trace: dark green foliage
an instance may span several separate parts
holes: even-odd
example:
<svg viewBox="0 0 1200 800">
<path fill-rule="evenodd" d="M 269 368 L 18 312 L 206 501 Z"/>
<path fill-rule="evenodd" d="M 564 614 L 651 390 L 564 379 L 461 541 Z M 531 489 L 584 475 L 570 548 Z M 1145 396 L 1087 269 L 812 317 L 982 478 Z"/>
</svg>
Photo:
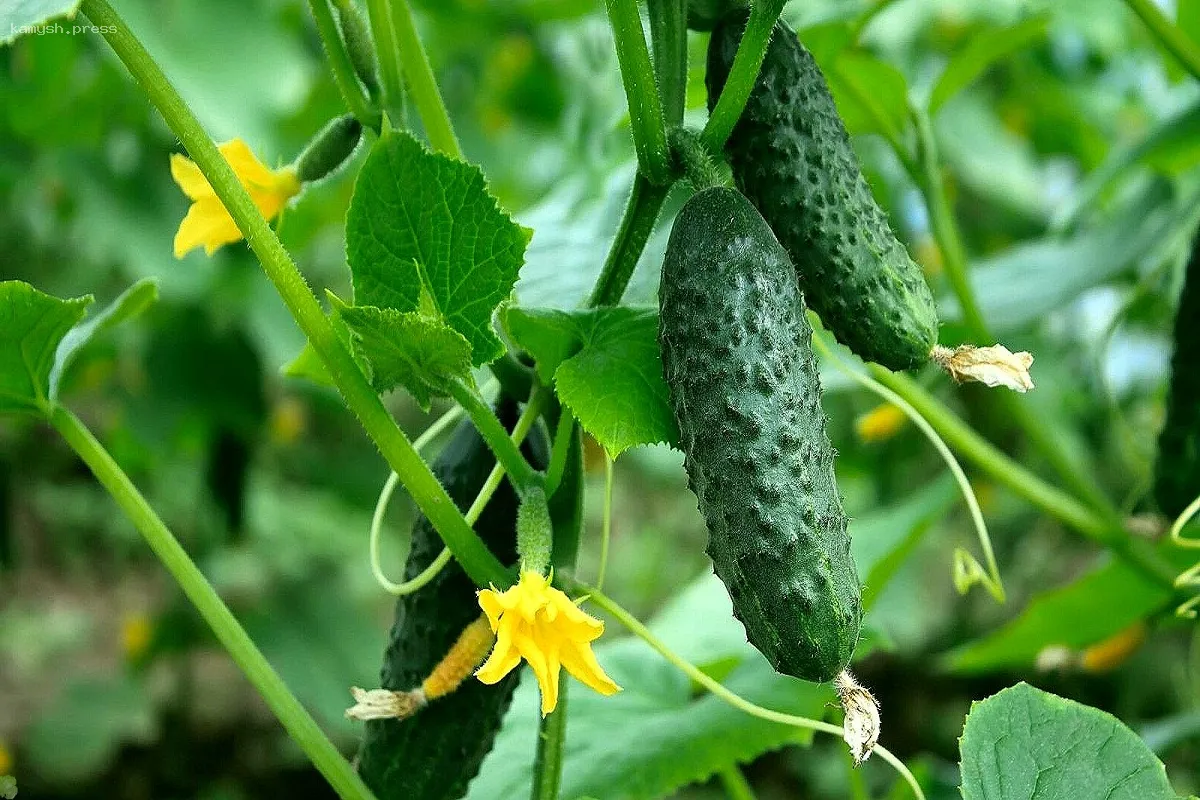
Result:
<svg viewBox="0 0 1200 800">
<path fill-rule="evenodd" d="M 737 185 L 768 221 L 795 264 L 808 302 L 838 339 L 865 359 L 898 371 L 924 364 L 937 339 L 937 318 L 932 296 L 920 270 L 892 232 L 886 216 L 874 200 L 824 77 L 815 61 L 790 28 L 781 22 L 776 26 L 755 87 L 726 147 Z M 711 35 L 706 79 L 710 109 L 714 106 L 726 80 L 744 28 L 745 15 L 734 15 L 721 22 Z"/>
<path fill-rule="evenodd" d="M 517 684 L 519 670 L 515 670 L 494 687 L 469 679 L 451 694 L 434 701 L 408 720 L 367 722 L 358 771 L 380 800 L 446 800 L 462 797 L 490 749 Z M 418 686 L 450 648 L 464 628 L 480 615 L 475 585 L 453 560 L 427 586 L 399 600 L 381 675 L 383 688 L 405 690 Z M 437 461 L 434 470 L 455 502 L 465 510 L 476 496 L 496 461 L 469 420 L 460 425 Z M 502 483 L 474 529 L 504 564 L 516 561 L 515 530 L 518 502 L 509 482 Z M 426 568 L 442 550 L 442 540 L 423 515 L 415 524 L 404 579 L 410 579 Z M 515 420 L 515 409 L 508 403 L 501 410 L 501 418 L 509 427 Z"/>
<path fill-rule="evenodd" d="M 689 477 L 710 532 L 708 551 L 751 641 L 780 672 L 813 681 L 829 680 L 845 667 L 854 652 L 861 621 L 861 593 L 833 469 L 834 453 L 826 434 L 819 379 L 803 300 L 788 256 L 749 201 L 732 189 L 712 188 L 693 196 L 677 217 L 670 237 L 660 285 L 662 359 Z"/>
<path fill-rule="evenodd" d="M 1200 236 L 1195 242 L 1176 316 L 1171 380 L 1167 403 L 1166 421 L 1159 437 L 1159 455 L 1156 473 L 1155 496 L 1162 511 L 1172 517 L 1178 516 L 1200 493 Z"/>
<path fill-rule="evenodd" d="M 748 0 L 688 0 L 687 7 L 687 24 L 689 28 L 699 31 L 712 31 L 722 18 L 736 11 L 743 11 L 748 8 L 749 4 Z"/>
<path fill-rule="evenodd" d="M 361 138 L 362 126 L 353 115 L 347 114 L 333 119 L 317 133 L 297 159 L 296 164 L 298 177 L 303 182 L 320 180 L 339 168 L 353 153 Z"/>
</svg>

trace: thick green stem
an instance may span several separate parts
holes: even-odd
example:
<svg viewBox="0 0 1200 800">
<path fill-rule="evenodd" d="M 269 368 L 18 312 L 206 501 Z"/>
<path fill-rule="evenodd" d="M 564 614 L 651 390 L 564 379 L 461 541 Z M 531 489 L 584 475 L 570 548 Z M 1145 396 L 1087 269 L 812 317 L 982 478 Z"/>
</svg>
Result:
<svg viewBox="0 0 1200 800">
<path fill-rule="evenodd" d="M 551 457 L 546 474 L 546 486 L 547 496 L 552 497 L 558 488 L 562 480 L 571 446 L 576 420 L 568 408 L 562 406 L 554 436 Z"/>
<path fill-rule="evenodd" d="M 340 33 L 328 0 L 309 0 L 309 6 L 326 52 L 334 79 L 351 113 L 365 126 L 378 131 L 381 123 L 381 113 L 372 107 L 363 87 L 358 80 L 356 72 Z"/>
<path fill-rule="evenodd" d="M 120 467 L 80 420 L 61 405 L 51 413 L 50 421 L 107 490 L 139 531 L 250 682 L 260 694 L 292 738 L 342 798 L 370 799 L 372 795 L 352 767 L 331 743 L 314 720 L 289 690 L 179 543 Z"/>
<path fill-rule="evenodd" d="M 655 73 L 661 98 L 664 121 L 668 128 L 681 124 L 685 107 L 687 74 L 687 30 L 686 26 L 687 0 L 647 0 Z"/>
<path fill-rule="evenodd" d="M 389 0 L 366 0 L 370 27 L 376 49 L 382 85 L 383 107 L 388 115 L 391 126 L 404 128 L 405 124 L 405 102 L 403 72 L 399 49 L 397 45 Z"/>
<path fill-rule="evenodd" d="M 413 100 L 431 145 L 436 150 L 457 159 L 462 159 L 462 153 L 447 111 L 440 94 L 432 68 L 416 29 L 415 22 L 408 0 L 391 0 L 391 14 L 396 38 L 399 48 L 399 55 Z"/>
<path fill-rule="evenodd" d="M 535 800 L 558 800 L 564 754 L 564 747 L 567 722 L 567 706 L 569 681 L 563 679 L 560 683 L 558 701 L 554 711 L 541 719 L 536 750 L 531 798 Z"/>
<path fill-rule="evenodd" d="M 541 478 L 521 453 L 518 445 L 511 437 L 492 409 L 474 387 L 461 380 L 454 380 L 450 386 L 450 395 L 466 412 L 514 485 L 519 495 L 541 482 Z"/>
<path fill-rule="evenodd" d="M 605 0 L 614 37 L 618 59 L 630 113 L 632 130 L 640 170 L 654 185 L 666 184 L 671 178 L 663 110 L 636 0 Z"/>
<path fill-rule="evenodd" d="M 1126 4 L 1146 25 L 1165 47 L 1193 77 L 1200 79 L 1200 48 L 1176 25 L 1169 20 L 1154 0 L 1126 0 Z"/>
<path fill-rule="evenodd" d="M 981 436 L 908 376 L 891 372 L 877 365 L 869 365 L 872 375 L 907 401 L 920 413 L 949 445 L 999 483 L 1092 541 L 1107 548 L 1154 580 L 1167 586 L 1173 586 L 1176 571 L 1155 552 L 1149 542 L 1133 538 L 1106 516 L 1086 506 L 1049 484 L 1014 461 Z"/>
<path fill-rule="evenodd" d="M 946 193 L 934 134 L 927 113 L 913 105 L 912 114 L 917 133 L 918 162 L 922 172 L 917 176 L 927 202 L 933 232 L 943 256 L 944 270 L 961 309 L 964 323 L 978 345 L 989 345 L 996 342 L 981 312 L 969 280 L 965 250 L 958 227 Z M 1087 469 L 1073 460 L 1044 422 L 1016 394 L 1002 393 L 998 399 L 1008 416 L 1024 431 L 1030 442 L 1070 489 L 1108 517 L 1110 524 L 1119 518 L 1116 510 Z"/>
<path fill-rule="evenodd" d="M 771 33 L 782 9 L 783 2 L 753 2 L 747 25 L 724 87 L 701 135 L 702 142 L 711 153 L 720 153 L 742 113 L 757 78 L 770 41 Z"/>
<path fill-rule="evenodd" d="M 617 305 L 626 288 L 653 228 L 670 187 L 652 183 L 640 170 L 635 178 L 632 191 L 613 244 L 587 303 L 589 307 Z"/>
<path fill-rule="evenodd" d="M 172 85 L 107 0 L 84 0 L 80 10 L 96 25 L 186 149 L 232 217 L 300 327 L 323 362 L 345 400 L 394 471 L 398 473 L 417 506 L 427 516 L 463 568 L 477 585 L 508 586 L 508 573 L 476 535 L 439 482 L 395 422 L 335 332 L 305 280 L 231 168 Z"/>
<path fill-rule="evenodd" d="M 756 796 L 751 785 L 737 764 L 730 764 L 718 772 L 718 776 L 729 800 L 756 800 Z"/>
</svg>

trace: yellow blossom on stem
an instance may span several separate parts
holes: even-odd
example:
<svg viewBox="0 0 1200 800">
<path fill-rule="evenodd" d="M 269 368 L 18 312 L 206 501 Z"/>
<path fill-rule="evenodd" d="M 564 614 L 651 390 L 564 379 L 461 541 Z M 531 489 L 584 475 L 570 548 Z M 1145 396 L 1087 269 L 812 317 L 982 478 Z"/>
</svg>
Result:
<svg viewBox="0 0 1200 800">
<path fill-rule="evenodd" d="M 895 435 L 908 420 L 901 409 L 890 403 L 883 403 L 858 418 L 855 423 L 856 432 L 860 440 L 866 443 L 873 443 L 885 441 Z"/>
<path fill-rule="evenodd" d="M 541 690 L 541 709 L 543 717 L 553 711 L 558 701 L 560 668 L 564 668 L 579 681 L 603 695 L 613 695 L 621 688 L 606 675 L 596 659 L 590 644 L 603 633 L 605 624 L 582 611 L 561 591 L 551 586 L 549 578 L 531 570 L 522 572 L 518 583 L 504 592 L 491 588 L 478 592 L 479 602 L 496 637 L 496 643 L 489 658 L 475 674 L 485 684 L 497 683 L 524 659 L 530 664 Z"/>
<path fill-rule="evenodd" d="M 171 154 L 170 165 L 173 179 L 193 202 L 181 224 L 174 239 L 174 256 L 180 259 L 196 247 L 203 247 L 208 256 L 223 245 L 242 240 L 242 234 L 200 170 L 191 160 L 181 154 Z M 264 217 L 269 221 L 277 216 L 289 200 L 300 191 L 301 185 L 294 167 L 288 166 L 273 170 L 267 168 L 241 139 L 234 139 L 219 146 L 219 150 Z"/>
</svg>

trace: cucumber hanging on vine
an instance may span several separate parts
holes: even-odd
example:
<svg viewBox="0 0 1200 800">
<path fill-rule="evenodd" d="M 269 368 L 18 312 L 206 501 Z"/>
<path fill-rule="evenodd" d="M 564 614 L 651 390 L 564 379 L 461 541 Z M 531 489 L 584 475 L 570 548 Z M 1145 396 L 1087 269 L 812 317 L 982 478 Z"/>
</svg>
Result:
<svg viewBox="0 0 1200 800">
<path fill-rule="evenodd" d="M 1161 510 L 1171 517 L 1178 517 L 1200 493 L 1200 234 L 1194 242 L 1176 315 L 1174 331 L 1174 348 L 1165 422 L 1159 437 L 1155 484 L 1155 496 Z"/>
<path fill-rule="evenodd" d="M 660 284 L 660 339 L 663 367 L 691 485 L 710 532 L 708 552 L 752 643 L 766 656 L 777 671 L 810 681 L 827 681 L 841 673 L 853 655 L 861 627 L 861 589 L 850 550 L 850 541 L 834 474 L 834 452 L 826 433 L 820 385 L 803 298 L 789 257 L 755 208 L 737 191 L 719 187 L 696 193 L 679 212 L 670 236 Z"/>
<path fill-rule="evenodd" d="M 485 685 L 470 677 L 453 692 L 437 699 L 407 719 L 368 721 L 359 758 L 359 772 L 379 800 L 450 800 L 463 797 L 490 749 L 517 684 L 519 671 L 514 671 L 495 685 Z M 453 560 L 428 585 L 397 600 L 395 618 L 381 674 L 383 688 L 404 692 L 421 684 L 452 647 L 460 635 L 481 614 L 474 583 Z M 465 510 L 478 494 L 496 461 L 470 421 L 462 422 L 435 463 L 435 473 L 459 508 Z M 518 501 L 508 480 L 503 481 L 474 528 L 488 548 L 506 565 L 516 562 L 516 521 Z M 423 515 L 414 524 L 404 580 L 411 579 L 428 567 L 443 549 L 443 541 Z M 547 454 L 544 443 L 530 443 L 525 451 L 538 466 L 544 466 Z M 498 414 L 508 428 L 515 422 L 516 410 L 512 403 L 502 403 Z"/>
<path fill-rule="evenodd" d="M 785 23 L 776 24 L 757 80 L 743 112 L 725 147 L 737 185 L 763 215 L 794 262 L 806 299 L 832 333 L 859 356 L 896 371 L 926 364 L 937 341 L 938 323 L 933 298 L 921 271 L 892 232 L 887 217 L 874 200 L 824 77 L 811 54 Z M 729 15 L 714 28 L 709 44 L 706 81 L 710 111 L 724 87 L 745 26 L 745 13 Z"/>
</svg>

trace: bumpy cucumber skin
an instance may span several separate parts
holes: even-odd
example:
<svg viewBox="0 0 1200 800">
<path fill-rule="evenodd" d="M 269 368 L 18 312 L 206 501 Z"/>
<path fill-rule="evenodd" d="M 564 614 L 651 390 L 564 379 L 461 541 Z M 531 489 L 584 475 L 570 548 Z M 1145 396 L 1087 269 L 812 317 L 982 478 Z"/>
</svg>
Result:
<svg viewBox="0 0 1200 800">
<path fill-rule="evenodd" d="M 497 684 L 489 687 L 470 677 L 456 691 L 429 704 L 408 721 L 368 721 L 359 757 L 359 773 L 379 800 L 450 800 L 463 797 L 491 747 L 516 687 L 520 670 L 515 670 Z M 395 618 L 381 673 L 383 688 L 405 690 L 419 686 L 468 624 L 481 614 L 474 584 L 453 560 L 425 588 L 397 600 Z M 464 511 L 477 495 L 496 461 L 469 421 L 460 425 L 435 464 L 435 472 L 456 504 Z M 493 496 L 475 529 L 503 564 L 516 561 L 515 526 L 518 502 L 511 486 L 506 480 Z M 410 579 L 426 568 L 442 550 L 442 540 L 423 515 L 414 525 L 405 578 Z M 501 419 L 510 426 L 515 420 L 515 407 L 500 407 Z"/>
<path fill-rule="evenodd" d="M 312 140 L 296 160 L 297 174 L 300 181 L 305 183 L 322 179 L 341 167 L 353 153 L 361 139 L 362 127 L 358 120 L 349 114 L 332 119 Z"/>
<path fill-rule="evenodd" d="M 811 350 L 811 332 L 791 261 L 759 214 L 745 198 L 729 188 L 712 188 L 696 195 L 680 210 L 670 237 L 660 285 L 660 341 L 664 373 L 681 438 L 687 473 L 710 533 L 708 551 L 750 639 L 779 672 L 812 681 L 829 681 L 845 667 L 853 654 L 861 624 L 861 593 L 833 469 L 834 452 L 826 433 L 817 366 Z"/>
<path fill-rule="evenodd" d="M 1175 321 L 1173 354 L 1165 424 L 1159 436 L 1159 449 L 1155 486 L 1155 496 L 1162 512 L 1176 518 L 1200 493 L 1200 234 L 1195 240 Z"/>
<path fill-rule="evenodd" d="M 757 81 L 726 148 L 736 182 L 771 226 L 795 264 L 807 300 L 829 330 L 859 356 L 896 371 L 926 364 L 939 332 L 934 300 L 921 272 L 891 230 L 888 220 L 873 198 L 825 80 L 817 64 L 788 26 L 777 23 Z M 745 14 L 726 17 L 714 30 L 709 45 L 706 80 L 710 110 L 714 105 L 725 83 L 745 25 Z"/>
</svg>

